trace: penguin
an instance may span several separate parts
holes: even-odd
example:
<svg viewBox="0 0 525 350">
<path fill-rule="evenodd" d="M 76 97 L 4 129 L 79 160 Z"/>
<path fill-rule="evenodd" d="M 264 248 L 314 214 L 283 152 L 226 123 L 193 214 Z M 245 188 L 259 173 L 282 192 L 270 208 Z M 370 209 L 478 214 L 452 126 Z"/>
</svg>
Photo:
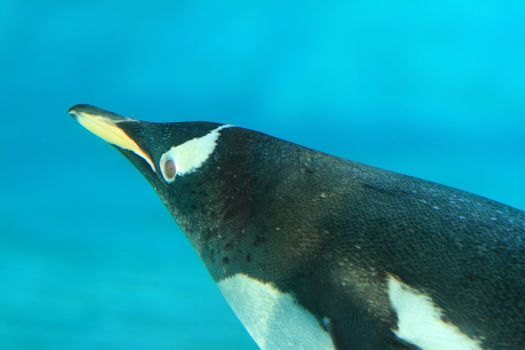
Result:
<svg viewBox="0 0 525 350">
<path fill-rule="evenodd" d="M 245 128 L 211 122 L 154 123 L 135 120 L 90 105 L 75 105 L 68 111 L 81 125 L 118 149 L 148 180 L 193 246 L 231 307 L 260 348 L 267 350 L 525 350 L 525 215 L 522 211 L 486 198 L 442 185 L 336 157 Z"/>
</svg>

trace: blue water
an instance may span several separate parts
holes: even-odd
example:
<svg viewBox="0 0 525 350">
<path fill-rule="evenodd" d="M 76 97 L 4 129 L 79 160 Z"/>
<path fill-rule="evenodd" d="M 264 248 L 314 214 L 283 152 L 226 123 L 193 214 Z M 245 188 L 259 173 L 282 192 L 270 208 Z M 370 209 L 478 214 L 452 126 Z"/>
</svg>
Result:
<svg viewBox="0 0 525 350">
<path fill-rule="evenodd" d="M 0 196 L 0 349 L 229 349 L 257 349 L 230 311 L 198 258 L 148 184 L 121 155 L 76 124 L 65 112 L 75 103 L 91 103 L 125 115 L 155 121 L 212 120 L 252 128 L 344 157 L 458 187 L 525 209 L 525 7 L 522 1 L 327 1 L 323 2 L 169 1 L 152 0 L 141 4 L 130 1 L 27 1 L 0 0 Z"/>
</svg>

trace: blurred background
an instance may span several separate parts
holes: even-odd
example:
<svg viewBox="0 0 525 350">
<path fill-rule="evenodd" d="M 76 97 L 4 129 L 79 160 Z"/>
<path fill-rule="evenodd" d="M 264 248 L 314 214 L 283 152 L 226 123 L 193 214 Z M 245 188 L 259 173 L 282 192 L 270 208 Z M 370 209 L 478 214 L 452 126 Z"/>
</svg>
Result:
<svg viewBox="0 0 525 350">
<path fill-rule="evenodd" d="M 251 128 L 339 156 L 454 186 L 525 209 L 525 7 L 522 1 L 289 1 L 118 1 L 44 1 L 0 0 L 0 316 L 0 349 L 257 349 L 219 294 L 199 259 L 151 188 L 125 158 L 75 123 L 65 112 L 74 103 L 89 103 L 132 117 L 153 121 L 211 120 Z"/>
</svg>

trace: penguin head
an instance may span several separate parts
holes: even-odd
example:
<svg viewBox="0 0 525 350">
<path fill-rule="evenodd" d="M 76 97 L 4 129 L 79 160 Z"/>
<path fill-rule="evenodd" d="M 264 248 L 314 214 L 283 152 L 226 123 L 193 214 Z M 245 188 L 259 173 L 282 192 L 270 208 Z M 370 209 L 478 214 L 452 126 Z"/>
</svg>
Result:
<svg viewBox="0 0 525 350">
<path fill-rule="evenodd" d="M 205 247 L 213 250 L 210 246 L 215 235 L 220 235 L 220 225 L 228 211 L 239 213 L 231 208 L 224 208 L 228 198 L 233 198 L 239 189 L 238 183 L 246 183 L 247 172 L 242 169 L 254 169 L 251 164 L 246 164 L 247 154 L 253 151 L 253 145 L 258 133 L 224 124 L 208 122 L 155 123 L 139 121 L 88 105 L 75 105 L 68 111 L 79 123 L 93 133 L 117 148 L 146 177 L 200 254 Z M 236 206 L 243 204 L 235 200 Z"/>
<path fill-rule="evenodd" d="M 286 258 L 284 231 L 307 233 L 301 227 L 322 219 L 311 204 L 321 195 L 331 189 L 322 181 L 330 168 L 325 165 L 323 156 L 301 146 L 258 132 L 224 124 L 207 122 L 154 123 L 140 121 L 125 117 L 89 105 L 76 105 L 68 111 L 80 124 L 118 149 L 148 180 L 198 253 L 213 277 L 217 280 L 234 273 L 250 270 L 254 273 L 268 269 L 275 265 L 277 260 Z M 295 226 L 293 218 L 297 211 L 305 213 L 299 228 Z M 309 248 L 301 249 L 300 254 L 307 254 Z M 272 253 L 268 256 L 267 252 L 270 246 Z M 313 170 L 324 168 L 324 172 Z"/>
<path fill-rule="evenodd" d="M 212 132 L 216 129 L 221 129 L 228 126 L 216 123 L 204 122 L 162 123 L 150 123 L 129 118 L 89 105 L 79 104 L 70 108 L 69 112 L 80 124 L 93 133 L 114 146 L 120 151 L 152 182 L 156 176 L 162 182 L 173 183 L 176 177 L 194 172 L 211 154 L 215 148 L 218 131 Z M 192 143 L 184 144 L 188 141 Z M 207 137 L 208 133 L 212 133 Z"/>
</svg>

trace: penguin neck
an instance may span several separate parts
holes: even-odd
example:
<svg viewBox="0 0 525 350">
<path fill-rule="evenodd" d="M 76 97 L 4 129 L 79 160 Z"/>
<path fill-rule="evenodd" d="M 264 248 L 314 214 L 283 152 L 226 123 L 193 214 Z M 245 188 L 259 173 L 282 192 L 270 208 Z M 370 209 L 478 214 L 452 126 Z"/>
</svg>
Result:
<svg viewBox="0 0 525 350">
<path fill-rule="evenodd" d="M 257 254 L 258 249 L 261 249 L 266 238 L 263 234 L 265 224 L 264 219 L 269 214 L 264 203 L 273 202 L 272 198 L 278 194 L 276 178 L 284 172 L 288 173 L 296 169 L 293 164 L 301 161 L 303 152 L 297 152 L 298 146 L 261 134 L 238 129 L 233 133 L 225 132 L 222 140 L 217 146 L 216 154 L 198 171 L 175 181 L 176 190 L 167 204 L 172 214 L 205 263 L 214 279 L 219 280 L 226 276 L 241 272 Z"/>
</svg>

